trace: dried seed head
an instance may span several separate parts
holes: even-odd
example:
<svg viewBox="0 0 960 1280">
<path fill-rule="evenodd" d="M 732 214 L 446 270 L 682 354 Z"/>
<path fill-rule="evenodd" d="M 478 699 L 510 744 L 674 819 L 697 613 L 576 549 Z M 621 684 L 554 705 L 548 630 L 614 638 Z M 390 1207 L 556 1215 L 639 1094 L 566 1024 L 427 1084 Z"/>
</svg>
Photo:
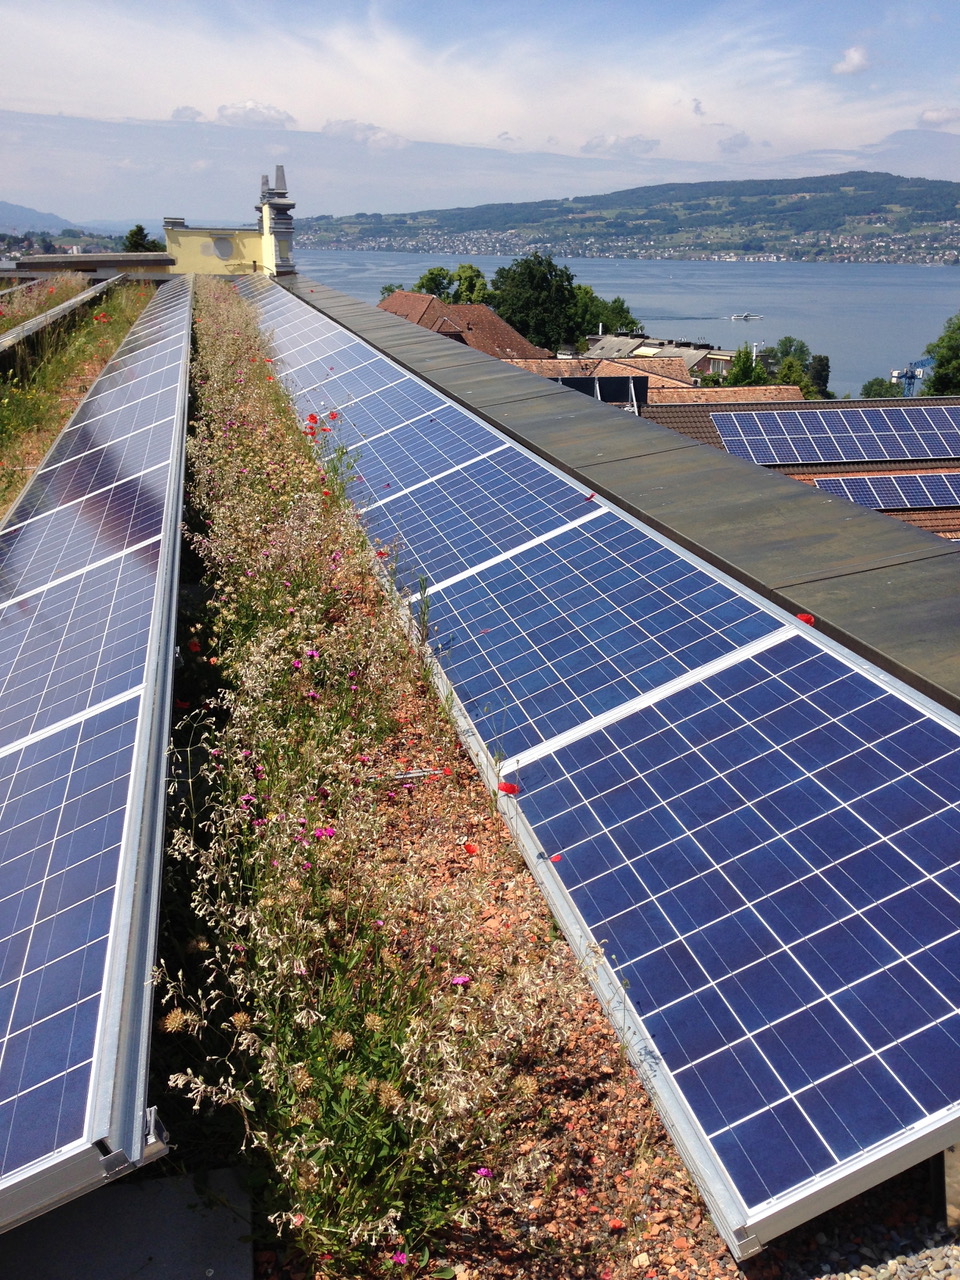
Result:
<svg viewBox="0 0 960 1280">
<path fill-rule="evenodd" d="M 364 1024 L 367 1029 L 374 1032 L 379 1032 L 385 1024 L 384 1017 L 372 1012 L 365 1015 Z"/>
<path fill-rule="evenodd" d="M 382 1106 L 386 1109 L 393 1111 L 398 1111 L 403 1105 L 404 1100 L 403 1096 L 395 1086 L 389 1083 L 385 1082 L 380 1084 L 377 1089 L 377 1096 Z"/>
<path fill-rule="evenodd" d="M 247 1012 L 243 1011 L 238 1011 L 232 1015 L 231 1020 L 234 1027 L 240 1031 L 247 1031 L 253 1026 L 253 1020 Z"/>
<path fill-rule="evenodd" d="M 341 905 L 346 899 L 346 895 L 343 890 L 334 888 L 329 891 L 327 895 L 328 902 L 332 906 Z"/>
<path fill-rule="evenodd" d="M 175 1033 L 184 1030 L 188 1025 L 188 1016 L 182 1009 L 174 1008 L 168 1012 L 164 1018 L 160 1021 L 160 1028 L 166 1032 Z"/>
<path fill-rule="evenodd" d="M 293 1069 L 290 1076 L 291 1081 L 298 1090 L 306 1090 L 313 1083 L 313 1079 L 306 1067 L 301 1065 Z"/>
<path fill-rule="evenodd" d="M 331 1037 L 331 1044 L 334 1049 L 338 1051 L 346 1051 L 353 1047 L 354 1041 L 353 1035 L 348 1031 L 335 1031 Z"/>
<path fill-rule="evenodd" d="M 517 1078 L 514 1085 L 516 1092 L 525 1098 L 531 1098 L 535 1096 L 538 1090 L 537 1081 L 533 1076 L 528 1075 L 524 1075 Z"/>
</svg>

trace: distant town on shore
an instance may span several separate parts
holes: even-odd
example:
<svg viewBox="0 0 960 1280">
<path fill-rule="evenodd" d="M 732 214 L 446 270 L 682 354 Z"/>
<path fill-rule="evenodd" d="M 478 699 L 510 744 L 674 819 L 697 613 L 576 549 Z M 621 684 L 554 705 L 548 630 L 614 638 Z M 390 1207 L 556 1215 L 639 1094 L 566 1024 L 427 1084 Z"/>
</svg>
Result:
<svg viewBox="0 0 960 1280">
<path fill-rule="evenodd" d="M 297 245 L 304 248 L 407 251 L 428 253 L 513 255 L 536 251 L 567 257 L 662 258 L 703 260 L 820 261 L 960 264 L 960 183 L 901 177 L 885 173 L 852 172 L 800 179 L 680 183 L 641 187 L 603 195 L 395 214 L 358 212 L 353 215 L 297 217 Z"/>
</svg>

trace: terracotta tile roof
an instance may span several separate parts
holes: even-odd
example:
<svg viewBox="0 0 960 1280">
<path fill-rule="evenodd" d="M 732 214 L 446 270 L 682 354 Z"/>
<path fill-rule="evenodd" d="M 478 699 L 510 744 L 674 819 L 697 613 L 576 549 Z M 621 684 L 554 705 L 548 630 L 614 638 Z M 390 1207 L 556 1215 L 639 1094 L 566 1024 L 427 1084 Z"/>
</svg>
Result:
<svg viewBox="0 0 960 1280">
<path fill-rule="evenodd" d="M 487 306 L 482 304 L 447 304 L 430 295 L 398 290 L 384 298 L 379 304 L 379 308 L 500 359 L 533 359 L 553 356 L 552 352 L 531 344 Z"/>
<path fill-rule="evenodd" d="M 729 409 L 732 402 L 739 402 L 743 392 L 743 387 L 691 387 L 684 389 L 665 389 L 649 399 L 657 404 L 691 404 L 722 405 L 725 410 Z M 776 402 L 793 402 L 804 399 L 800 388 L 790 385 L 771 385 L 751 389 L 757 394 L 754 403 L 761 401 L 765 403 Z"/>
<path fill-rule="evenodd" d="M 599 359 L 587 356 L 578 358 L 524 360 L 512 359 L 507 362 L 525 370 L 548 378 L 569 377 L 619 377 L 637 375 L 647 376 L 649 380 L 648 386 L 682 388 L 692 387 L 692 380 L 682 360 L 676 359 Z"/>
</svg>

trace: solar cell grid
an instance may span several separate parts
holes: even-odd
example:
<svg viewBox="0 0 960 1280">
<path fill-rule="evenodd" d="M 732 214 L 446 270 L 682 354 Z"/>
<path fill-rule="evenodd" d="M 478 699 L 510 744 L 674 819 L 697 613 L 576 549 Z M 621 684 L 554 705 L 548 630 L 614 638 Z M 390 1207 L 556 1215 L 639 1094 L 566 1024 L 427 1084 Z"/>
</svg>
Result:
<svg viewBox="0 0 960 1280">
<path fill-rule="evenodd" d="M 926 472 L 915 475 L 903 475 L 851 477 L 816 477 L 815 482 L 818 488 L 870 508 L 879 510 L 918 509 L 933 507 L 950 507 L 960 505 L 960 473 L 941 473 Z"/>
<path fill-rule="evenodd" d="M 461 465 L 505 444 L 502 437 L 452 406 L 446 406 L 435 414 L 428 414 L 365 441 L 352 450 L 352 459 L 356 472 L 352 495 L 357 505 L 363 507 L 457 465 Z"/>
<path fill-rule="evenodd" d="M 162 528 L 168 465 L 163 465 L 85 497 L 66 497 L 63 505 L 32 517 L 24 523 L 5 527 L 0 534 L 0 600 L 19 596 L 84 567 L 92 561 L 127 550 L 159 535 Z"/>
<path fill-rule="evenodd" d="M 55 1115 L 58 1141 L 76 1140 L 82 1134 L 104 969 L 105 941 L 109 929 L 140 701 L 136 697 L 0 755 L 0 921 L 0 1177 L 49 1151 L 49 1123 L 24 1130 L 35 1110 L 29 1098 L 21 1106 L 21 1096 L 44 1085 L 44 1100 L 59 1096 L 71 1104 Z"/>
<path fill-rule="evenodd" d="M 39 469 L 29 490 L 17 503 L 10 523 L 21 523 L 72 500 L 70 495 L 102 491 L 130 476 L 148 471 L 166 461 L 170 454 L 169 432 L 174 416 L 171 412 L 166 418 L 156 418 L 153 423 L 112 441 L 101 443 L 93 430 L 72 433 L 66 447 L 55 449 Z"/>
<path fill-rule="evenodd" d="M 651 1038 L 747 1204 L 753 1207 L 808 1177 L 821 1173 L 931 1112 L 892 1066 L 907 1059 L 937 1081 L 938 1067 L 911 1057 L 934 1026 L 960 1027 L 956 988 L 951 1000 L 930 980 L 929 947 L 960 944 L 960 908 L 954 879 L 960 859 L 960 736 L 798 636 L 521 770 L 525 812 L 547 854 L 562 853 L 556 872 L 621 978 Z M 932 869 L 915 860 L 917 828 L 943 822 L 954 836 L 947 869 Z M 774 1125 L 791 1156 L 758 1141 Z"/>
<path fill-rule="evenodd" d="M 137 687 L 142 681 L 158 568 L 158 545 L 154 542 L 118 560 L 112 559 L 0 608 L 0 636 L 4 637 L 0 658 L 0 747 Z"/>
<path fill-rule="evenodd" d="M 439 660 L 487 745 L 501 757 L 511 757 L 777 629 L 776 620 L 610 513 L 605 514 L 431 595 L 430 624 Z"/>
<path fill-rule="evenodd" d="M 417 590 L 422 575 L 433 585 L 585 515 L 583 494 L 530 458 L 512 450 L 470 463 L 443 479 L 385 501 L 367 511 L 365 520 L 370 536 L 397 549 L 397 578 L 409 590 Z"/>
<path fill-rule="evenodd" d="M 715 413 L 711 415 L 725 448 L 731 453 L 764 465 L 825 461 L 895 460 L 960 457 L 960 406 L 936 406 L 930 409 L 916 405 L 887 408 L 767 411 L 756 413 Z"/>
</svg>

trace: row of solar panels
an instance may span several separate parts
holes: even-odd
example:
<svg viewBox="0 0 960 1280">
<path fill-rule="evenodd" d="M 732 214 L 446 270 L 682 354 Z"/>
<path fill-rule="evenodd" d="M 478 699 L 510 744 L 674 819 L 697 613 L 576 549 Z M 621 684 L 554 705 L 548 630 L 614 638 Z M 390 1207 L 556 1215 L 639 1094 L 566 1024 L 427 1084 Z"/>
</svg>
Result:
<svg viewBox="0 0 960 1280">
<path fill-rule="evenodd" d="M 898 474 L 843 477 L 816 477 L 814 482 L 818 488 L 875 510 L 904 510 L 934 508 L 946 508 L 960 506 L 960 472 L 944 473 L 923 472 L 915 475 Z"/>
<path fill-rule="evenodd" d="M 165 1150 L 146 1107 L 145 1093 L 173 650 L 174 588 L 179 542 L 192 290 L 181 278 L 160 288 L 94 385 L 0 528 L 0 1202 L 0 1229 L 15 1225 Z"/>
<path fill-rule="evenodd" d="M 960 457 L 960 406 L 916 405 L 872 409 L 844 408 L 742 412 L 718 412 L 710 414 L 726 451 L 762 465 L 841 462 L 952 459 Z"/>
<path fill-rule="evenodd" d="M 397 583 L 428 616 L 432 649 L 462 708 L 481 764 L 518 796 L 510 816 L 555 911 L 577 947 L 603 953 L 596 981 L 733 1251 L 743 1258 L 790 1226 L 954 1141 L 960 1127 L 960 729 L 957 718 L 904 688 L 588 492 L 298 298 L 261 279 L 238 286 L 257 304 L 281 371 L 302 413 L 326 413 L 356 467 L 352 487 L 371 537 L 395 549 Z"/>
</svg>

